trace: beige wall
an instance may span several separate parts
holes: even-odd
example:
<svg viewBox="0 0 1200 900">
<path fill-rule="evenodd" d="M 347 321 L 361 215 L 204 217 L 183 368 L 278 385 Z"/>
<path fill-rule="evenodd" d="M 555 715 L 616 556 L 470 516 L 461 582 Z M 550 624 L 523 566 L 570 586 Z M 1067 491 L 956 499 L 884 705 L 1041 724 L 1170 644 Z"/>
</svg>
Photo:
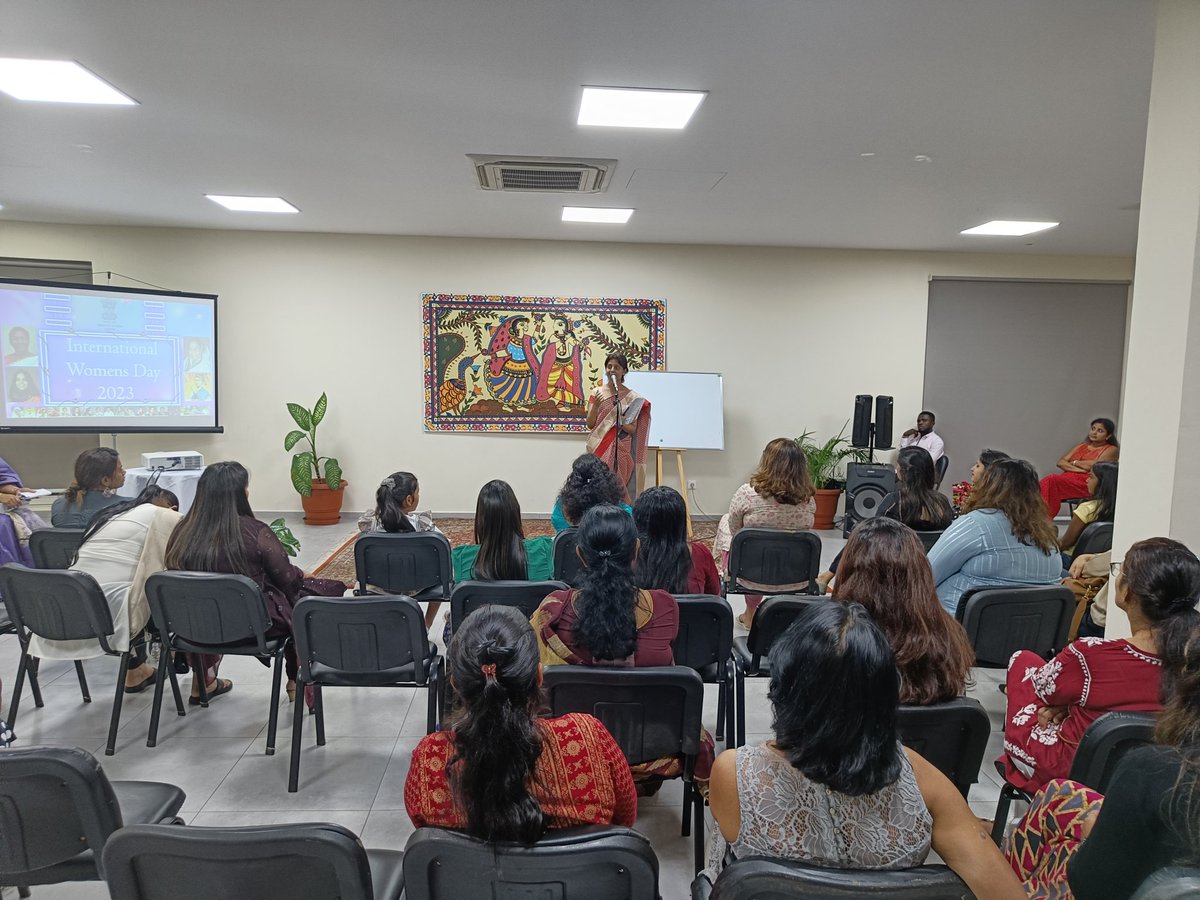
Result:
<svg viewBox="0 0 1200 900">
<path fill-rule="evenodd" d="M 10 224 L 0 225 L 0 255 L 91 259 L 96 266 L 170 289 L 219 293 L 220 403 L 225 435 L 120 437 L 119 447 L 130 464 L 146 449 L 198 449 L 209 461 L 237 457 L 253 471 L 253 502 L 260 509 L 297 509 L 281 439 L 290 426 L 284 401 L 312 402 L 323 389 L 331 396 L 322 450 L 340 457 L 349 480 L 348 505 L 367 507 L 379 480 L 393 469 L 409 468 L 421 478 L 423 504 L 443 512 L 473 510 L 477 488 L 492 476 L 510 480 L 528 513 L 548 512 L 571 459 L 582 450 L 582 438 L 429 434 L 423 433 L 420 297 L 423 292 L 660 297 L 667 299 L 667 356 L 670 369 L 723 372 L 726 395 L 726 451 L 688 453 L 687 468 L 703 512 L 720 513 L 770 438 L 815 429 L 823 436 L 842 427 L 857 393 L 893 393 L 898 424 L 914 418 L 921 405 L 928 282 L 931 275 L 1124 280 L 1132 275 L 1130 259 L 946 254 L 772 248 L 519 241 Z M 27 438 L 6 436 L 3 445 Z"/>
</svg>

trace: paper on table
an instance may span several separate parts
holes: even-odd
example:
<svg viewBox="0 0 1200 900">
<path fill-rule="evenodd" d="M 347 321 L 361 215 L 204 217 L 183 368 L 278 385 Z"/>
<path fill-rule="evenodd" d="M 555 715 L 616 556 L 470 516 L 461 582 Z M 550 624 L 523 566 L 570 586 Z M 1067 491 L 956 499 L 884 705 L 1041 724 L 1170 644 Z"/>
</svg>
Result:
<svg viewBox="0 0 1200 900">
<path fill-rule="evenodd" d="M 37 498 L 51 496 L 53 492 L 47 489 L 26 490 L 28 489 L 19 491 L 19 496 L 26 501 Z"/>
</svg>

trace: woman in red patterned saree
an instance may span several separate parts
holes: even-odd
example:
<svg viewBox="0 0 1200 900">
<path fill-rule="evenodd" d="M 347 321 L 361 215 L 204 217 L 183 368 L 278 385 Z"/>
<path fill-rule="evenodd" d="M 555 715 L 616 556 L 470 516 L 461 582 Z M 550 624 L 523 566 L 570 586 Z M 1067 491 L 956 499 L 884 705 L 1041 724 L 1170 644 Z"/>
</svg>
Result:
<svg viewBox="0 0 1200 900">
<path fill-rule="evenodd" d="M 601 459 L 614 471 L 625 490 L 624 502 L 631 505 L 637 494 L 637 475 L 645 459 L 650 421 L 650 402 L 624 385 L 624 378 L 628 371 L 628 361 L 623 353 L 611 353 L 605 359 L 605 370 L 609 384 L 596 387 L 591 393 L 588 403 L 587 425 L 590 431 L 587 443 L 587 450 Z"/>
<path fill-rule="evenodd" d="M 449 730 L 426 735 L 416 747 L 405 785 L 405 806 L 414 825 L 459 829 L 486 840 L 534 843 L 546 830 L 593 824 L 632 825 L 636 819 L 637 801 L 629 766 L 616 742 L 596 718 L 575 712 L 556 718 L 539 718 L 541 675 L 537 642 L 529 622 L 514 608 L 486 606 L 467 617 L 448 647 L 449 675 L 462 701 L 461 711 Z"/>
</svg>

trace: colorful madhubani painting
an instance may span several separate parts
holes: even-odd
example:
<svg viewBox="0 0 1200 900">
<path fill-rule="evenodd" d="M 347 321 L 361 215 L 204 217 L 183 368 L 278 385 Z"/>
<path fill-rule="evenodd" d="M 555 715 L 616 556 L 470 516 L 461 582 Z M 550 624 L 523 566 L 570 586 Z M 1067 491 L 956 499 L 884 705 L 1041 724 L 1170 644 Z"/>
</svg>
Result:
<svg viewBox="0 0 1200 900">
<path fill-rule="evenodd" d="M 427 370 L 425 392 L 425 428 L 430 431 L 505 431 L 586 432 L 586 399 L 593 387 L 602 381 L 604 361 L 609 352 L 625 353 L 632 369 L 664 369 L 665 301 L 650 299 L 602 299 L 425 294 L 423 298 L 424 351 Z"/>
</svg>

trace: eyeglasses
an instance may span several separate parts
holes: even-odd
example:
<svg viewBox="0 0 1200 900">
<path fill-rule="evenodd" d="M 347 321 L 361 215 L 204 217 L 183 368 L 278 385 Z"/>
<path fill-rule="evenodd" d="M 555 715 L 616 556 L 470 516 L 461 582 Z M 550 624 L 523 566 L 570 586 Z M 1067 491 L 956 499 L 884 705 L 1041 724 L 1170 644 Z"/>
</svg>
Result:
<svg viewBox="0 0 1200 900">
<path fill-rule="evenodd" d="M 1112 562 L 1109 567 L 1110 577 L 1114 582 L 1122 573 L 1122 562 Z"/>
</svg>

